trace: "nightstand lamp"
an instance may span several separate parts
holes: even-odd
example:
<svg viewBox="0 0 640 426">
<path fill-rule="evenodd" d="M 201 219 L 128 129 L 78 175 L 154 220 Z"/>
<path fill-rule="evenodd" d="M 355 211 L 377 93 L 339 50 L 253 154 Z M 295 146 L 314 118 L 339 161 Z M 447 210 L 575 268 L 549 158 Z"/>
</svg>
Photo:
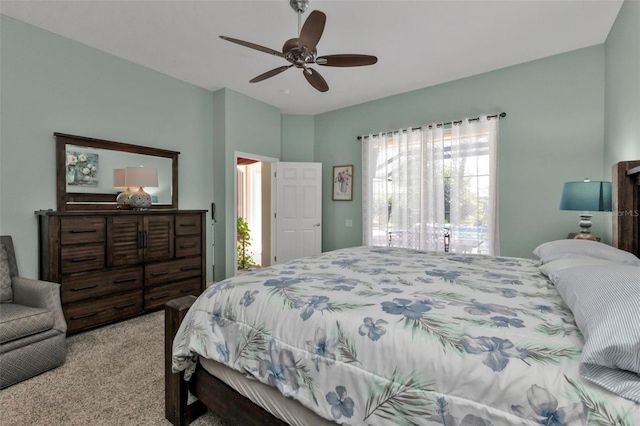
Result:
<svg viewBox="0 0 640 426">
<path fill-rule="evenodd" d="M 130 195 L 129 204 L 134 210 L 148 210 L 152 203 L 152 199 L 150 195 L 144 191 L 144 187 L 158 187 L 158 176 L 156 168 L 146 168 L 142 167 L 125 167 L 125 185 L 131 187 L 139 187 L 138 191 Z"/>
<path fill-rule="evenodd" d="M 587 179 L 581 182 L 566 182 L 564 185 L 559 210 L 566 210 L 583 211 L 580 214 L 580 232 L 574 237 L 577 239 L 583 239 L 596 240 L 591 234 L 590 229 L 592 225 L 591 220 L 592 216 L 591 211 L 612 211 L 612 186 L 611 182 L 597 181 L 591 181 Z"/>
</svg>

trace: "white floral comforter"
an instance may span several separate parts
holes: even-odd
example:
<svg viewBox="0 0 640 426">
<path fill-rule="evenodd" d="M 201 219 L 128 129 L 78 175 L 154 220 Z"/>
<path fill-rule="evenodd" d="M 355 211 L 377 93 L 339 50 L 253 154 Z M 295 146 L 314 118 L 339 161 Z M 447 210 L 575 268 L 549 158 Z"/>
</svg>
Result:
<svg viewBox="0 0 640 426">
<path fill-rule="evenodd" d="M 347 425 L 506 425 L 529 424 L 562 425 L 640 425 L 640 405 L 624 399 L 579 378 L 578 366 L 583 340 L 566 305 L 532 260 L 471 255 L 439 254 L 396 248 L 361 247 L 330 252 L 257 271 L 222 281 L 206 290 L 192 306 L 173 343 L 173 369 L 192 371 L 198 356 L 210 358 L 275 387 L 327 419 Z"/>
</svg>

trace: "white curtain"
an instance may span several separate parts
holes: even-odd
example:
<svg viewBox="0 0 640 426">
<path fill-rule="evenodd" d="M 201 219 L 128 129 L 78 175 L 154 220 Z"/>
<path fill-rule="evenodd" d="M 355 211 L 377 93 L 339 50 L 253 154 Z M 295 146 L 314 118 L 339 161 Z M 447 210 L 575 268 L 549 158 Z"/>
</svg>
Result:
<svg viewBox="0 0 640 426">
<path fill-rule="evenodd" d="M 499 255 L 499 244 L 497 224 L 497 119 L 482 118 L 473 120 L 465 119 L 449 128 L 436 124 L 418 129 L 411 129 L 362 137 L 363 244 L 405 247 L 433 251 L 444 251 L 445 228 L 449 233 L 449 251 L 461 253 L 479 253 Z"/>
<path fill-rule="evenodd" d="M 442 129 L 426 132 L 408 129 L 387 134 L 370 135 L 364 139 L 362 152 L 363 194 L 363 232 L 365 245 L 384 245 L 413 248 L 424 250 L 444 250 L 444 197 L 443 174 L 443 142 Z"/>
<path fill-rule="evenodd" d="M 423 189 L 419 196 L 422 198 L 422 216 L 421 225 L 423 229 L 421 243 L 418 249 L 433 251 L 444 251 L 445 247 L 444 240 L 446 223 L 445 218 L 445 196 L 444 173 L 444 149 L 445 145 L 444 132 L 444 127 L 440 125 L 432 125 L 422 129 L 422 149 L 423 153 L 422 172 Z"/>
<path fill-rule="evenodd" d="M 497 145 L 498 119 L 483 117 L 471 120 L 466 118 L 452 125 L 450 141 L 450 198 L 450 251 L 462 253 L 477 253 L 499 255 L 499 242 L 497 222 L 498 210 L 497 177 Z"/>
</svg>

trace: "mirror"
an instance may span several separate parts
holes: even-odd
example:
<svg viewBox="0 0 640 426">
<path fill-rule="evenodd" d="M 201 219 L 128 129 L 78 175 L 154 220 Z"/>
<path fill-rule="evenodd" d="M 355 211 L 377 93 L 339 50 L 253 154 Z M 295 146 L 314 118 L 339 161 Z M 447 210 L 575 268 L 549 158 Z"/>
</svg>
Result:
<svg viewBox="0 0 640 426">
<path fill-rule="evenodd" d="M 117 205 L 116 196 L 125 188 L 114 188 L 113 170 L 128 167 L 138 167 L 155 168 L 158 173 L 158 187 L 144 187 L 153 199 L 151 209 L 178 209 L 178 170 L 177 159 L 179 152 L 161 149 L 58 133 L 53 133 L 56 137 L 57 207 L 59 211 L 100 209 L 102 210 L 129 209 L 129 205 Z M 132 188 L 133 192 L 138 188 Z"/>
</svg>

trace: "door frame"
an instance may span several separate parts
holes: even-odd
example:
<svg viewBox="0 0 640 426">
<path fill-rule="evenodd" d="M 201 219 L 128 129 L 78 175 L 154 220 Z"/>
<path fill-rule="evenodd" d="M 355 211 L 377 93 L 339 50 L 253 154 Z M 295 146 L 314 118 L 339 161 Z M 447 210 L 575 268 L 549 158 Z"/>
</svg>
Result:
<svg viewBox="0 0 640 426">
<path fill-rule="evenodd" d="M 233 224 L 237 224 L 238 215 L 237 206 L 238 183 L 236 170 L 238 158 L 245 158 L 261 162 L 276 163 L 280 161 L 278 158 L 271 157 L 239 151 L 234 151 L 234 170 L 233 177 L 234 181 L 233 188 L 234 188 L 233 195 Z M 275 253 L 275 220 L 272 214 L 270 218 L 271 237 L 269 241 L 271 253 Z M 237 240 L 237 226 L 233 226 L 234 241 L 233 258 L 234 271 L 233 276 L 237 275 L 237 252 L 236 248 Z M 271 212 L 275 212 L 275 201 L 276 191 L 272 189 L 274 184 L 273 173 L 273 168 L 272 166 L 271 175 L 269 180 L 272 188 L 270 204 L 271 206 Z"/>
</svg>

